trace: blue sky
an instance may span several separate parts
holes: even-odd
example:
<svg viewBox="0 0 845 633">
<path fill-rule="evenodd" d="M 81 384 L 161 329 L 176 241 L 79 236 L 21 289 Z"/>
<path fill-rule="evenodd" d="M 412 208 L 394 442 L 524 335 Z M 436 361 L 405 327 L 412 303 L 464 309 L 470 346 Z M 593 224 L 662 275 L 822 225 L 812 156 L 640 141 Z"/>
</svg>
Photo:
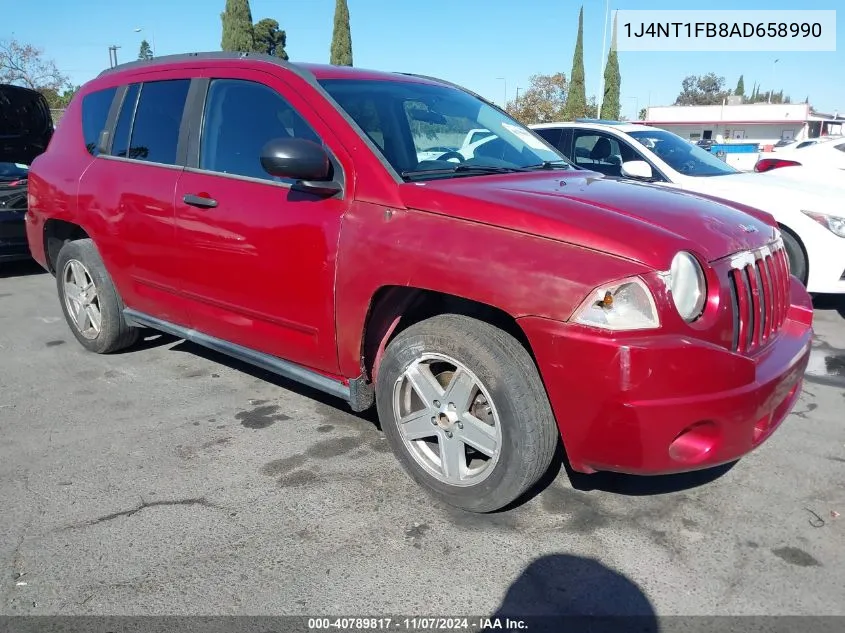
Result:
<svg viewBox="0 0 845 633">
<path fill-rule="evenodd" d="M 459 83 L 500 103 L 506 94 L 512 100 L 518 87 L 524 91 L 532 74 L 562 71 L 570 75 L 580 5 L 585 7 L 585 69 L 588 95 L 597 94 L 603 66 L 602 41 L 606 0 L 383 0 L 349 0 L 355 66 L 377 69 L 425 73 Z M 142 35 L 155 44 L 158 54 L 220 49 L 220 15 L 226 0 L 41 0 L 5 12 L 0 29 L 0 39 L 11 37 L 41 47 L 75 83 L 83 83 L 108 65 L 108 45 L 121 45 L 118 55 L 121 62 L 136 58 Z M 686 75 L 716 72 L 732 89 L 741 73 L 748 91 L 756 80 L 766 89 L 772 85 L 800 101 L 809 95 L 811 103 L 821 111 L 845 113 L 845 7 L 840 0 L 803 0 L 801 9 L 840 9 L 837 16 L 838 51 L 834 52 L 791 53 L 680 53 L 620 52 L 623 114 L 631 118 L 644 106 L 672 104 Z M 328 62 L 335 0 L 250 0 L 254 21 L 267 16 L 277 19 L 288 34 L 288 51 L 294 61 Z M 798 4 L 784 0 L 687 0 L 684 9 L 797 9 Z M 610 9 L 678 9 L 679 0 L 610 0 Z"/>
</svg>

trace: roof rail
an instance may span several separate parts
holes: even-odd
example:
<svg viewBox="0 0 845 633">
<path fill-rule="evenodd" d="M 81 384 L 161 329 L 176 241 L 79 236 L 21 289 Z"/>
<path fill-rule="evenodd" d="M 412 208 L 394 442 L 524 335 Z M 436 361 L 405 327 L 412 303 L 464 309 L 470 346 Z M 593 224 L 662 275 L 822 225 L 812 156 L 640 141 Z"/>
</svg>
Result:
<svg viewBox="0 0 845 633">
<path fill-rule="evenodd" d="M 626 124 L 626 122 L 615 120 L 608 120 L 592 118 L 583 117 L 581 118 L 576 118 L 574 122 L 591 123 L 595 124 L 612 125 L 622 125 Z"/>
<path fill-rule="evenodd" d="M 127 62 L 102 71 L 97 76 L 101 77 L 112 73 L 129 69 L 151 67 L 169 63 L 196 60 L 229 60 L 248 59 L 265 62 L 289 69 L 303 77 L 310 78 L 311 74 L 299 66 L 268 54 L 252 52 L 207 51 L 209 52 L 198 52 L 184 53 L 155 57 L 150 59 Z"/>
</svg>

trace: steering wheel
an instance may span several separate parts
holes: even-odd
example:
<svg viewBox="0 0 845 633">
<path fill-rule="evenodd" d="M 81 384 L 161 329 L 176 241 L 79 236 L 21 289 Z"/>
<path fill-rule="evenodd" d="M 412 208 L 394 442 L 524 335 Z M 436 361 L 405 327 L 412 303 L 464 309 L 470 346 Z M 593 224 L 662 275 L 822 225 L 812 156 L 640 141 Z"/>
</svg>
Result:
<svg viewBox="0 0 845 633">
<path fill-rule="evenodd" d="M 457 158 L 459 162 L 463 163 L 466 160 L 463 155 L 455 151 L 450 150 L 439 156 L 434 160 L 441 161 L 445 161 L 451 158 Z"/>
</svg>

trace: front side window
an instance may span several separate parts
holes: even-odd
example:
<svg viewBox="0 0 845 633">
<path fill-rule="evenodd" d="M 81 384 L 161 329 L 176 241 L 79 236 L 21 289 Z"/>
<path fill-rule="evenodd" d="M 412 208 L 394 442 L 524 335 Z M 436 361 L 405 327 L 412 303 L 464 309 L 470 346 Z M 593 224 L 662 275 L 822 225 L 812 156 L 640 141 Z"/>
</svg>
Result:
<svg viewBox="0 0 845 633">
<path fill-rule="evenodd" d="M 175 165 L 177 161 L 177 149 L 181 122 L 190 84 L 190 79 L 180 79 L 148 82 L 142 84 L 133 122 L 128 152 L 128 158 L 149 162 L 168 165 Z"/>
<path fill-rule="evenodd" d="M 628 135 L 655 154 L 676 171 L 686 176 L 705 177 L 739 173 L 737 170 L 709 152 L 696 145 L 690 144 L 677 135 L 664 130 L 655 129 L 629 132 Z"/>
<path fill-rule="evenodd" d="M 621 167 L 623 163 L 635 160 L 641 160 L 641 158 L 631 146 L 609 134 L 597 131 L 587 130 L 576 130 L 574 136 L 573 159 L 577 166 L 613 177 L 621 177 Z"/>
<path fill-rule="evenodd" d="M 571 167 L 565 159 L 531 130 L 471 94 L 453 87 L 408 81 L 393 81 L 333 79 L 319 82 L 340 107 L 364 132 L 370 139 L 380 139 L 374 144 L 385 160 L 406 180 L 462 176 L 550 167 L 551 163 L 560 167 Z"/>
<path fill-rule="evenodd" d="M 560 147 L 559 143 L 562 132 L 562 128 L 541 128 L 534 131 L 552 145 L 559 148 Z"/>
<path fill-rule="evenodd" d="M 96 157 L 101 151 L 99 144 L 101 135 L 105 127 L 112 102 L 118 88 L 114 87 L 90 93 L 85 96 L 82 102 L 82 125 L 84 142 L 88 152 Z"/>
<path fill-rule="evenodd" d="M 289 182 L 293 181 L 272 176 L 265 171 L 260 162 L 262 149 L 271 140 L 281 138 L 299 138 L 321 143 L 317 135 L 304 120 L 280 94 L 267 86 L 251 81 L 228 79 L 216 79 L 211 82 L 206 101 L 200 145 L 199 168 L 209 171 L 274 181 Z"/>
<path fill-rule="evenodd" d="M 836 145 L 835 148 L 837 150 L 843 152 L 845 152 L 845 143 L 841 143 L 843 144 Z"/>
</svg>

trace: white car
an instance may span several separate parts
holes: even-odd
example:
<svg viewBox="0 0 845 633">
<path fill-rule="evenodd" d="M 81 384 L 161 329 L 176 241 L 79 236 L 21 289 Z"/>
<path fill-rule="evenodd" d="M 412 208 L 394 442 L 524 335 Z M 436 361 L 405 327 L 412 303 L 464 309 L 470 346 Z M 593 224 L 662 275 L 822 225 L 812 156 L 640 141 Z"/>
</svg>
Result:
<svg viewBox="0 0 845 633">
<path fill-rule="evenodd" d="M 767 173 L 740 172 L 712 154 L 665 130 L 636 124 L 579 121 L 571 123 L 551 123 L 531 125 L 535 131 L 579 167 L 617 178 L 627 178 L 730 200 L 770 213 L 780 225 L 792 272 L 813 293 L 845 293 L 845 187 L 819 181 L 805 182 L 776 176 L 780 168 Z M 812 150 L 810 146 L 796 152 Z"/>
<path fill-rule="evenodd" d="M 762 155 L 754 170 L 758 172 L 770 172 L 778 169 L 778 175 L 794 179 L 805 179 L 817 181 L 816 175 L 821 174 L 845 184 L 845 138 L 840 137 L 821 140 L 810 145 L 792 148 L 788 146 L 781 149 L 775 153 Z"/>
</svg>

